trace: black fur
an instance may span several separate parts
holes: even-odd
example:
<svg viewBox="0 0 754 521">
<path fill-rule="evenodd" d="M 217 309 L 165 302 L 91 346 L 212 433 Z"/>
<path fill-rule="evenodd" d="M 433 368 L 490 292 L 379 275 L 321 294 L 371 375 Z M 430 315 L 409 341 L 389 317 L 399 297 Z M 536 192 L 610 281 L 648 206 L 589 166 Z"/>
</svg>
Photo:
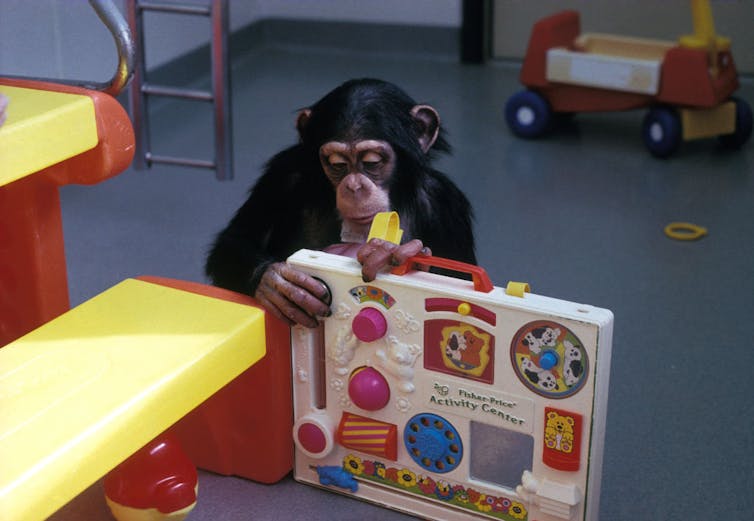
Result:
<svg viewBox="0 0 754 521">
<path fill-rule="evenodd" d="M 283 260 L 300 248 L 320 249 L 339 242 L 341 225 L 335 202 L 335 194 L 320 165 L 318 152 L 321 145 L 332 140 L 377 139 L 389 142 L 397 155 L 396 168 L 388 184 L 389 196 L 393 209 L 398 212 L 406 241 L 417 237 L 431 248 L 434 255 L 476 264 L 472 226 L 472 211 L 468 200 L 449 178 L 431 167 L 431 159 L 436 152 L 450 152 L 450 147 L 442 132 L 428 155 L 422 151 L 417 138 L 419 129 L 410 112 L 417 103 L 396 86 L 379 80 L 363 79 L 345 82 L 311 107 L 311 115 L 298 143 L 275 155 L 268 163 L 262 176 L 252 189 L 248 198 L 225 229 L 217 237 L 206 261 L 206 272 L 215 285 L 251 295 L 268 265 Z"/>
</svg>

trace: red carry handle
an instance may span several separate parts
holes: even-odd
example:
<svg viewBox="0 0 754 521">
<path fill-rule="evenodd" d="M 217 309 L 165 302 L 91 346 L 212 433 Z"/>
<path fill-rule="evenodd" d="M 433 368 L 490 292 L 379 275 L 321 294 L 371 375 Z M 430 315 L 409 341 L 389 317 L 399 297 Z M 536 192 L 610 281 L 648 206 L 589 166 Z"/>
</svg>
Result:
<svg viewBox="0 0 754 521">
<path fill-rule="evenodd" d="M 409 258 L 405 263 L 392 269 L 391 273 L 397 275 L 404 275 L 413 270 L 419 265 L 424 266 L 442 268 L 471 275 L 475 291 L 487 293 L 492 291 L 494 287 L 485 270 L 478 266 L 449 259 L 431 256 L 422 256 L 418 255 Z"/>
</svg>

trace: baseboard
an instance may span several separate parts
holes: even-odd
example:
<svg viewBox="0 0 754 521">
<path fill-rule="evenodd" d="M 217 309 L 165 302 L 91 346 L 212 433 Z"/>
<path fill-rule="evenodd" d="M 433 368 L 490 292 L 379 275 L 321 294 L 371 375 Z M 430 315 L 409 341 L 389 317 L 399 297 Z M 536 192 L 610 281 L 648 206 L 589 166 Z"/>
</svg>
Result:
<svg viewBox="0 0 754 521">
<path fill-rule="evenodd" d="M 459 56 L 460 36 L 460 28 L 451 27 L 420 26 L 396 24 L 376 24 L 351 22 L 307 21 L 284 19 L 269 19 L 261 22 L 264 44 L 283 47 L 290 46 L 333 49 L 359 52 L 417 54 L 455 58 Z"/>
<path fill-rule="evenodd" d="M 391 24 L 375 24 L 348 22 L 312 21 L 285 19 L 266 19 L 255 22 L 231 33 L 229 41 L 231 59 L 256 50 L 281 48 L 329 50 L 333 52 L 364 52 L 401 55 L 417 55 L 439 59 L 458 60 L 460 52 L 460 29 L 455 27 L 440 27 Z M 185 85 L 197 80 L 197 71 L 210 71 L 209 43 L 148 71 L 149 81 L 156 84 Z"/>
</svg>

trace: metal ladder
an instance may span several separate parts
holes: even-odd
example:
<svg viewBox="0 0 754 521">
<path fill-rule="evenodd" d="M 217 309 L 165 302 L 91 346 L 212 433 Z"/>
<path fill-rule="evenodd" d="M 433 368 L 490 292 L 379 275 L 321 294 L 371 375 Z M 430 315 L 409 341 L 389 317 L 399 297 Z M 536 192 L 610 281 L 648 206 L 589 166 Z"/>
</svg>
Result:
<svg viewBox="0 0 754 521">
<path fill-rule="evenodd" d="M 228 31 L 229 25 L 228 0 L 210 0 L 205 4 L 182 3 L 146 0 L 126 0 L 126 7 L 129 24 L 137 42 L 134 77 L 129 89 L 129 95 L 134 129 L 136 136 L 135 169 L 149 168 L 154 164 L 164 164 L 213 169 L 218 180 L 229 180 L 233 178 L 230 79 L 230 67 L 228 57 Z M 210 17 L 211 23 L 211 91 L 205 91 L 156 85 L 148 83 L 145 67 L 145 45 L 143 15 L 146 11 Z M 214 112 L 214 160 L 208 160 L 160 155 L 152 153 L 149 129 L 148 99 L 152 96 L 172 97 L 212 103 Z"/>
</svg>

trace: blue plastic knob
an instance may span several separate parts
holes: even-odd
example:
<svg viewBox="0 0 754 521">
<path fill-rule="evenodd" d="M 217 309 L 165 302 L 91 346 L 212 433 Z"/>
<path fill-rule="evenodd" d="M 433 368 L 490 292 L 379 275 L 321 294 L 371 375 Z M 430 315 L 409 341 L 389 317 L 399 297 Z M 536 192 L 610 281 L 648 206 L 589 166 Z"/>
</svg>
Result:
<svg viewBox="0 0 754 521">
<path fill-rule="evenodd" d="M 553 351 L 546 351 L 540 356 L 539 363 L 540 367 L 545 370 L 550 370 L 558 364 L 558 355 Z"/>
</svg>

